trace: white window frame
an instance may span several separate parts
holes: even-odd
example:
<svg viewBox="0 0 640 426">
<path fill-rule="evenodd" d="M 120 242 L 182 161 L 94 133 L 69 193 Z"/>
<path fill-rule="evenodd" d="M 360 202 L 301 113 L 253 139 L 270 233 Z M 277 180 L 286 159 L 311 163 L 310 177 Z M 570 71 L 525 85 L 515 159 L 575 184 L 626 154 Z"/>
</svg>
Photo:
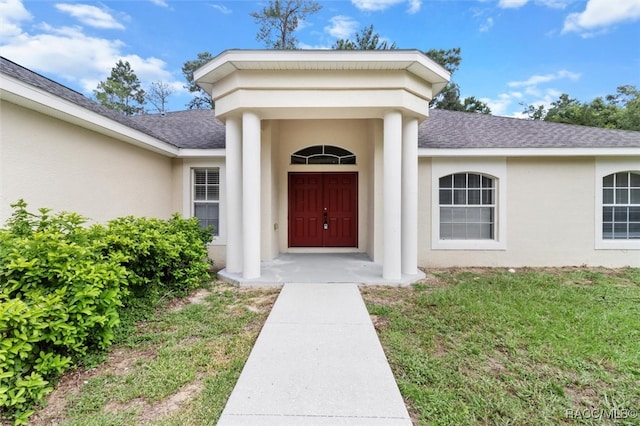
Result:
<svg viewBox="0 0 640 426">
<path fill-rule="evenodd" d="M 435 250 L 506 250 L 506 228 L 507 208 L 506 202 L 507 184 L 506 158 L 433 158 L 431 170 L 432 174 L 431 181 L 431 204 L 432 222 L 431 231 L 432 241 L 431 248 Z M 495 205 L 494 216 L 494 238 L 490 240 L 485 239 L 475 240 L 446 240 L 440 239 L 439 178 L 457 173 L 473 173 L 490 177 L 494 180 L 494 201 Z"/>
<path fill-rule="evenodd" d="M 183 191 L 182 208 L 182 214 L 186 217 L 194 217 L 194 169 L 218 169 L 219 173 L 219 212 L 218 235 L 215 235 L 210 245 L 226 245 L 226 172 L 224 160 L 212 159 L 191 159 L 184 160 L 182 170 Z"/>
<path fill-rule="evenodd" d="M 603 199 L 603 178 L 611 174 L 621 172 L 631 172 L 640 173 L 640 157 L 634 158 L 596 158 L 595 169 L 595 250 L 640 250 L 640 240 L 603 239 L 602 227 L 603 215 L 602 217 Z"/>
</svg>

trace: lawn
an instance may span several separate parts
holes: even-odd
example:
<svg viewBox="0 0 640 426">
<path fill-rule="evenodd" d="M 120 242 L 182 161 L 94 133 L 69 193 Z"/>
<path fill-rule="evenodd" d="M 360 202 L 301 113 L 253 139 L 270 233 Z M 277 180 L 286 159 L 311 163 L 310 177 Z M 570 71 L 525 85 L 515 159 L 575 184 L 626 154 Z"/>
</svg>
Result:
<svg viewBox="0 0 640 426">
<path fill-rule="evenodd" d="M 215 425 L 237 380 L 260 330 L 277 296 L 279 289 L 261 290 L 242 289 L 217 282 L 208 290 L 199 290 L 186 300 L 174 301 L 160 310 L 149 320 L 138 324 L 131 332 L 120 337 L 120 341 L 109 354 L 108 361 L 91 370 L 81 370 L 67 374 L 47 400 L 47 405 L 29 420 L 32 425 L 125 426 L 146 424 L 161 425 Z"/>
<path fill-rule="evenodd" d="M 495 269 L 429 271 L 428 279 L 411 287 L 360 287 L 413 421 L 420 425 L 459 425 L 640 424 L 640 269 L 564 269 L 507 271 Z M 66 375 L 40 411 L 32 419 L 33 425 L 215 425 L 277 295 L 278 290 L 243 289 L 216 282 L 211 289 L 199 291 L 186 300 L 172 304 L 120 337 L 107 362 L 91 370 L 80 370 Z"/>
<path fill-rule="evenodd" d="M 495 424 L 532 425 L 567 424 L 640 424 L 640 269 L 603 270 L 585 269 L 524 270 L 513 273 L 503 270 L 478 269 L 433 271 L 424 282 L 407 288 L 363 287 L 362 292 L 399 386 L 415 423 L 422 425 L 456 425 Z"/>
</svg>

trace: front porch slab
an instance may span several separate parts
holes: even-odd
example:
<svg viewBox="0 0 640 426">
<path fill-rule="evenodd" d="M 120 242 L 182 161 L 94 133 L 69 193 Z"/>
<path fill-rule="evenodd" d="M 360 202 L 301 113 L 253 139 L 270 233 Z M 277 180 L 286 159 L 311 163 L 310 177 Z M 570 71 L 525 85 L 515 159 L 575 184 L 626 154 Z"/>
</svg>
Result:
<svg viewBox="0 0 640 426">
<path fill-rule="evenodd" d="M 382 265 L 375 263 L 364 253 L 282 253 L 274 260 L 261 263 L 261 274 L 259 278 L 249 279 L 244 279 L 241 273 L 231 273 L 224 269 L 218 273 L 219 278 L 225 281 L 242 286 L 278 286 L 288 283 L 353 283 L 367 285 L 381 285 L 406 286 L 425 278 L 425 274 L 421 271 L 415 275 L 402 275 L 401 279 L 390 281 L 382 277 Z"/>
</svg>

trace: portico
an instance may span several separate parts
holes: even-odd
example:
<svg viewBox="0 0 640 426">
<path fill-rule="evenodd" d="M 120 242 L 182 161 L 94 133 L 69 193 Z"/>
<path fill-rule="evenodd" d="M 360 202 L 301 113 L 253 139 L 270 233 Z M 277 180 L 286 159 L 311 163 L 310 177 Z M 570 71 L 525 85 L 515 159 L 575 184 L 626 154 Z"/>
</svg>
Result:
<svg viewBox="0 0 640 426">
<path fill-rule="evenodd" d="M 216 115 L 226 126 L 226 272 L 241 275 L 244 280 L 256 280 L 261 277 L 261 261 L 271 261 L 282 253 L 321 253 L 344 252 L 365 253 L 376 263 L 382 265 L 382 278 L 392 282 L 417 274 L 418 180 L 418 123 L 428 117 L 428 103 L 447 83 L 449 76 L 446 70 L 418 51 L 388 51 L 384 53 L 368 51 L 261 51 L 230 50 L 224 52 L 195 72 L 194 79 L 211 94 L 216 104 Z M 291 247 L 289 243 L 289 174 L 307 172 L 351 173 L 357 175 L 357 243 L 349 247 Z M 354 154 L 354 161 L 347 164 L 325 162 L 298 164 L 291 160 L 293 154 L 303 148 L 326 145 L 334 146 Z M 312 221 L 303 226 L 319 226 L 318 232 L 327 231 L 328 222 Z"/>
</svg>

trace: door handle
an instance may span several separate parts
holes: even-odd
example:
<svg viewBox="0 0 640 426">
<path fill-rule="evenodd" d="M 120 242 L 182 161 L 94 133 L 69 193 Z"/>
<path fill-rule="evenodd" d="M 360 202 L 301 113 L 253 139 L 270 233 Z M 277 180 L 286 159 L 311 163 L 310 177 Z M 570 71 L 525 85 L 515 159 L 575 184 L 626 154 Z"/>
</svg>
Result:
<svg viewBox="0 0 640 426">
<path fill-rule="evenodd" d="M 323 217 L 324 218 L 323 227 L 324 230 L 328 230 L 328 213 L 326 208 L 324 208 Z"/>
</svg>

